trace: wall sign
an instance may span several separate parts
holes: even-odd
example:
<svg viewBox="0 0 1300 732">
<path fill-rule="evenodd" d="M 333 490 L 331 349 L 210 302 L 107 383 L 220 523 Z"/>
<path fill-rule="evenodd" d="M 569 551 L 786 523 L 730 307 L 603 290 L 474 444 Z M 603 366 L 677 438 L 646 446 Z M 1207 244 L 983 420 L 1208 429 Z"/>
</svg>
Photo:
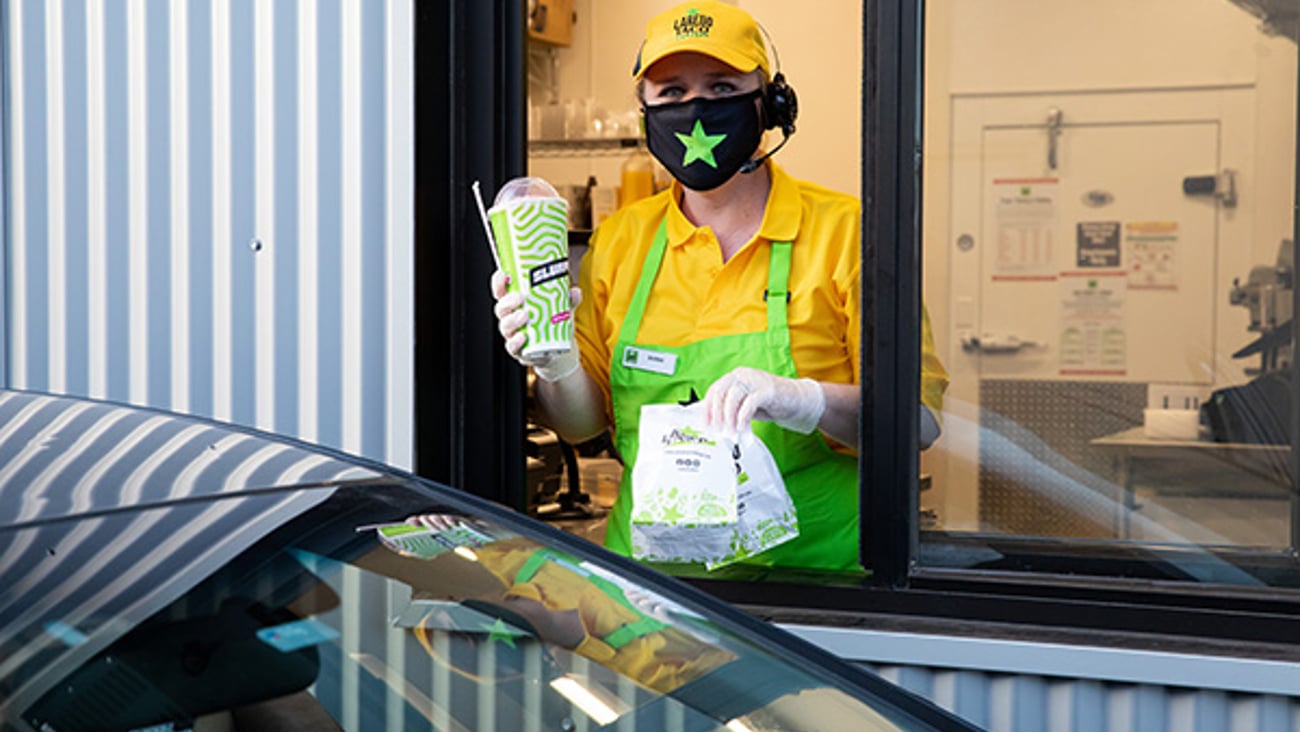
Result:
<svg viewBox="0 0 1300 732">
<path fill-rule="evenodd" d="M 1124 247 L 1127 253 L 1128 284 L 1131 289 L 1156 290 L 1178 290 L 1177 268 L 1178 242 L 1178 223 L 1169 221 L 1126 222 Z"/>
<path fill-rule="evenodd" d="M 1123 271 L 1093 273 L 1062 272 L 1059 279 L 1061 305 L 1059 367 L 1061 375 L 1124 375 L 1127 371 L 1127 341 L 1125 323 L 1125 306 L 1127 280 Z"/>
<path fill-rule="evenodd" d="M 1053 238 L 1057 222 L 1057 196 L 1058 178 L 1009 178 L 993 180 L 991 194 L 995 209 L 996 246 L 991 271 L 992 280 L 1055 280 L 1056 270 Z"/>
<path fill-rule="evenodd" d="M 1120 264 L 1120 221 L 1098 221 L 1096 222 L 1077 222 L 1076 227 L 1076 266 L 1080 268 L 1118 268 Z"/>
</svg>

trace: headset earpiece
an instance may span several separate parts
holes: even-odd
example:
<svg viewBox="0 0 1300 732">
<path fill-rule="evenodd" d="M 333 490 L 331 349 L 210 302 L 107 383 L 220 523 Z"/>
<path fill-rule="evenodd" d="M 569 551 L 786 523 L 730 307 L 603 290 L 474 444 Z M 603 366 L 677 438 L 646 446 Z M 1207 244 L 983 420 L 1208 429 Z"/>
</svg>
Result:
<svg viewBox="0 0 1300 732">
<path fill-rule="evenodd" d="M 785 145 L 795 130 L 795 122 L 798 111 L 797 96 L 793 88 L 787 83 L 783 74 L 780 70 L 780 62 L 776 47 L 767 31 L 760 23 L 759 27 L 768 42 L 773 54 L 777 70 L 765 89 L 762 99 L 762 122 L 765 129 L 781 128 L 783 138 L 774 149 L 744 163 L 740 168 L 741 173 L 751 173 L 758 169 L 764 161 L 772 156 Z"/>
<path fill-rule="evenodd" d="M 798 110 L 797 97 L 792 87 L 787 84 L 782 73 L 778 71 L 766 88 L 763 104 L 765 129 L 780 128 L 786 136 L 793 134 Z"/>
</svg>

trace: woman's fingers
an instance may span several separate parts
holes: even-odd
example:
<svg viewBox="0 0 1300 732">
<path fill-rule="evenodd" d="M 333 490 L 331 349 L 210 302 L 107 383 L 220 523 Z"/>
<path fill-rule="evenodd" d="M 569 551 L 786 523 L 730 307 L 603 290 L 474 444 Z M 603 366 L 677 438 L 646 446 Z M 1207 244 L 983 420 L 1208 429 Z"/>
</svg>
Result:
<svg viewBox="0 0 1300 732">
<path fill-rule="evenodd" d="M 446 514 L 422 514 L 416 516 L 408 517 L 406 523 L 422 526 L 426 528 L 437 530 L 444 530 L 450 528 L 460 521 L 459 517 Z"/>
<path fill-rule="evenodd" d="M 738 404 L 734 416 L 734 429 L 738 432 L 749 425 L 766 401 L 767 394 L 762 388 L 749 390 Z"/>
<path fill-rule="evenodd" d="M 501 317 L 498 322 L 498 329 L 503 338 L 508 340 L 521 330 L 527 323 L 529 319 L 529 313 L 523 309 L 519 309 L 509 313 Z"/>
<path fill-rule="evenodd" d="M 726 431 L 736 431 L 736 414 L 742 401 L 747 393 L 746 388 L 733 372 L 724 376 L 714 383 L 707 392 L 705 401 L 706 421 L 712 427 Z"/>
<path fill-rule="evenodd" d="M 705 399 L 706 421 L 710 426 L 732 432 L 738 432 L 748 427 L 750 421 L 760 414 L 772 395 L 772 377 L 765 372 L 747 367 L 738 367 L 717 380 L 709 389 Z"/>
<path fill-rule="evenodd" d="M 726 391 L 723 409 L 723 423 L 726 429 L 731 432 L 739 432 L 742 425 L 747 424 L 747 420 L 742 421 L 742 417 L 746 404 L 754 398 L 752 388 L 747 382 L 737 379 L 731 383 Z"/>
<path fill-rule="evenodd" d="M 722 427 L 723 413 L 723 402 L 726 389 L 731 380 L 728 374 L 713 383 L 706 392 L 704 399 L 705 422 L 708 426 L 716 428 Z"/>
<path fill-rule="evenodd" d="M 524 307 L 524 294 L 518 291 L 512 292 L 508 291 L 509 278 L 502 270 L 497 270 L 491 275 L 490 284 L 495 303 L 493 311 L 498 323 L 498 331 L 504 340 L 507 353 L 518 362 L 526 366 L 545 367 L 553 360 L 549 356 L 524 359 L 521 355 L 527 339 L 523 329 L 530 319 L 530 314 Z M 576 308 L 582 301 L 581 291 L 575 287 L 570 289 L 572 307 Z"/>
<path fill-rule="evenodd" d="M 499 319 L 521 308 L 523 304 L 523 294 L 515 292 L 507 294 L 497 300 L 494 306 L 494 314 Z"/>
<path fill-rule="evenodd" d="M 494 299 L 500 300 L 506 294 L 509 278 L 503 271 L 498 269 L 493 272 L 490 281 L 490 286 Z"/>
<path fill-rule="evenodd" d="M 517 360 L 522 359 L 521 352 L 526 343 L 526 334 L 521 331 L 508 336 L 505 343 L 506 350 L 511 356 Z"/>
</svg>

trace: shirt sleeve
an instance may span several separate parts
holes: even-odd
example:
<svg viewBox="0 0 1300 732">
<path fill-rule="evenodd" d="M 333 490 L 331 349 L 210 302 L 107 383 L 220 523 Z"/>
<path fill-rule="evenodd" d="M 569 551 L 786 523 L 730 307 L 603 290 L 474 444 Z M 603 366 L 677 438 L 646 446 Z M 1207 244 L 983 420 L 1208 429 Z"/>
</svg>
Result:
<svg viewBox="0 0 1300 732">
<path fill-rule="evenodd" d="M 943 404 L 943 395 L 949 382 L 949 376 L 936 354 L 933 334 L 927 309 L 922 303 L 921 316 L 921 401 L 933 414 L 937 422 L 941 422 L 941 415 Z"/>
<path fill-rule="evenodd" d="M 861 354 L 862 301 L 861 292 L 861 275 L 860 258 L 854 255 L 852 265 L 845 290 L 846 309 L 845 342 L 852 369 L 852 383 L 862 385 L 860 358 Z M 859 241 L 855 238 L 851 244 L 860 252 Z"/>
<path fill-rule="evenodd" d="M 578 285 L 582 293 L 582 300 L 575 312 L 575 338 L 579 349 L 581 365 L 586 373 L 598 386 L 603 393 L 604 403 L 609 411 L 611 403 L 609 366 L 610 355 L 605 314 L 609 298 L 608 261 L 606 250 L 609 245 L 608 239 L 601 236 L 602 229 L 598 228 L 593 232 L 589 247 L 579 264 Z"/>
</svg>

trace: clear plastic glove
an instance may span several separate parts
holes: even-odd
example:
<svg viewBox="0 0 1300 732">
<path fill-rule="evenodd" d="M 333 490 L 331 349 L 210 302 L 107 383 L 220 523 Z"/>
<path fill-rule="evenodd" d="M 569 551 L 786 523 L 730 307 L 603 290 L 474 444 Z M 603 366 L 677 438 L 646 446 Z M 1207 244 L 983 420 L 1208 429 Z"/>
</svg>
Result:
<svg viewBox="0 0 1300 732">
<path fill-rule="evenodd" d="M 803 434 L 810 434 L 815 430 L 826 408 L 825 395 L 820 385 L 811 379 L 789 379 L 748 367 L 738 367 L 717 380 L 710 387 L 704 398 L 706 417 L 709 425 L 734 433 L 748 428 L 750 420 L 771 421 L 784 428 Z"/>
<path fill-rule="evenodd" d="M 926 406 L 922 405 L 919 410 L 920 414 L 919 419 L 919 445 L 921 449 L 925 449 L 931 446 L 941 433 L 941 427 L 934 415 Z"/>
<path fill-rule="evenodd" d="M 530 315 L 523 309 L 523 294 L 518 292 L 507 293 L 508 277 L 502 270 L 496 270 L 491 277 L 491 291 L 495 300 L 494 313 L 498 321 L 498 328 L 504 340 L 507 353 L 522 365 L 532 367 L 539 378 L 551 382 L 558 381 L 576 372 L 580 366 L 579 352 L 576 343 L 565 353 L 526 358 L 520 354 L 526 343 L 526 335 L 522 330 Z M 581 291 L 576 287 L 570 289 L 572 307 L 576 309 L 581 301 Z"/>
</svg>

